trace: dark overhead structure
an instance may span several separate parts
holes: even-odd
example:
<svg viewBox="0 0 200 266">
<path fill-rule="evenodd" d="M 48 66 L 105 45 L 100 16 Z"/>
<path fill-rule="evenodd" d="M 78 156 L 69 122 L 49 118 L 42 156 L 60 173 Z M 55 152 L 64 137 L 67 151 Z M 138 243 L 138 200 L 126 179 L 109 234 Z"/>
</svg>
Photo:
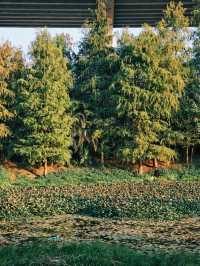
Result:
<svg viewBox="0 0 200 266">
<path fill-rule="evenodd" d="M 96 9 L 96 0 L 20 0 L 0 0 L 0 27 L 77 27 L 81 27 L 86 19 L 90 16 L 90 9 Z M 107 0 L 107 12 L 111 26 L 118 27 L 140 27 L 144 22 L 154 25 L 162 16 L 163 10 L 170 1 L 162 0 Z M 193 0 L 185 0 L 183 3 L 186 9 L 186 13 L 189 17 L 194 6 Z"/>
</svg>

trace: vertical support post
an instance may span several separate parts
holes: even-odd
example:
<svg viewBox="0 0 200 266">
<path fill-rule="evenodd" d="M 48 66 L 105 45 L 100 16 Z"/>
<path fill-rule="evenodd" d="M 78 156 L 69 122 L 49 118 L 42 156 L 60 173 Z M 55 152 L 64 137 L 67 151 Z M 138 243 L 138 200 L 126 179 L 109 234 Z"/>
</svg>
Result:
<svg viewBox="0 0 200 266">
<path fill-rule="evenodd" d="M 102 5 L 105 12 L 105 16 L 106 15 L 108 20 L 109 28 L 109 29 L 108 33 L 111 37 L 113 33 L 114 17 L 114 14 L 115 0 L 97 0 L 97 6 L 101 5 L 101 7 Z M 112 44 L 112 39 L 111 41 L 111 46 Z"/>
<path fill-rule="evenodd" d="M 108 20 L 109 26 L 109 34 L 112 35 L 113 28 L 114 22 L 114 7 L 115 5 L 114 0 L 107 0 L 106 3 L 106 12 Z"/>
</svg>

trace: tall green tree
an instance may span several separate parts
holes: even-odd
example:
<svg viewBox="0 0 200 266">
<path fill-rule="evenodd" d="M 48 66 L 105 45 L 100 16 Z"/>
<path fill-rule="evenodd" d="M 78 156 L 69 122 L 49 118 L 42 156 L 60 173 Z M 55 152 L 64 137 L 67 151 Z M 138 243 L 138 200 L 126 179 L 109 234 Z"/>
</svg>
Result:
<svg viewBox="0 0 200 266">
<path fill-rule="evenodd" d="M 182 147 L 181 152 L 185 150 L 185 155 L 181 157 L 185 157 L 185 161 L 188 165 L 189 162 L 192 163 L 193 156 L 195 147 L 200 143 L 200 92 L 199 79 L 196 74 L 196 70 L 193 64 L 193 59 L 190 60 L 189 66 L 190 68 L 186 88 L 180 102 L 180 108 L 175 115 L 174 120 L 174 128 L 180 132 L 181 136 L 180 140 L 177 141 L 177 144 Z"/>
<path fill-rule="evenodd" d="M 86 31 L 83 39 L 79 47 L 79 52 L 77 56 L 74 68 L 76 82 L 73 92 L 74 104 L 77 121 L 74 128 L 74 150 L 81 163 L 92 157 L 97 156 L 101 159 L 101 163 L 104 164 L 104 155 L 108 156 L 110 131 L 112 127 L 112 114 L 111 97 L 109 89 L 112 80 L 111 78 L 114 72 L 116 72 L 116 63 L 115 65 L 116 53 L 112 46 L 112 36 L 110 35 L 109 24 L 105 12 L 105 5 L 104 1 L 99 1 L 98 9 L 92 13 L 92 17 L 86 24 Z"/>
<path fill-rule="evenodd" d="M 182 142 L 180 143 L 182 147 L 186 150 L 186 163 L 192 162 L 193 152 L 194 154 L 194 149 L 200 142 L 200 1 L 199 4 L 194 11 L 193 23 L 197 26 L 192 35 L 192 44 L 193 42 L 191 58 L 188 62 L 188 67 L 189 69 L 187 85 L 183 96 L 181 100 L 181 106 L 179 111 L 177 114 L 177 119 L 176 128 L 180 131 L 183 136 Z"/>
<path fill-rule="evenodd" d="M 147 160 L 153 160 L 157 168 L 157 160 L 171 160 L 176 156 L 176 152 L 172 148 L 172 144 L 174 144 L 178 134 L 172 130 L 170 124 L 173 112 L 178 109 L 181 96 L 185 86 L 185 69 L 184 65 L 186 58 L 185 50 L 186 50 L 185 36 L 186 30 L 189 24 L 188 20 L 184 15 L 184 9 L 181 3 L 178 4 L 170 3 L 164 13 L 164 17 L 158 24 L 155 29 L 147 25 L 139 36 L 135 37 L 125 32 L 121 38 L 119 51 L 120 55 L 120 66 L 119 71 L 113 80 L 113 90 L 116 94 L 117 118 L 118 116 L 117 131 L 121 136 L 118 143 L 117 151 L 119 158 L 123 158 L 128 162 L 139 163 L 139 170 L 142 174 L 142 163 Z"/>
<path fill-rule="evenodd" d="M 73 83 L 71 71 L 67 69 L 66 59 L 63 56 L 61 49 L 57 48 L 52 38 L 45 29 L 37 35 L 36 39 L 32 44 L 30 52 L 31 60 L 31 67 L 26 71 L 24 79 L 19 80 L 19 94 L 17 108 L 19 123 L 21 126 L 16 133 L 18 137 L 15 146 L 15 153 L 19 154 L 31 165 L 44 165 L 44 175 L 47 175 L 47 167 L 48 163 L 69 163 L 71 155 L 70 148 L 72 143 L 71 136 L 71 131 L 73 119 L 70 113 L 70 104 L 69 91 Z"/>
<path fill-rule="evenodd" d="M 53 40 L 57 48 L 61 49 L 64 58 L 67 58 L 67 63 L 69 64 L 67 65 L 72 64 L 75 54 L 74 56 L 73 45 L 73 41 L 70 35 L 62 33 L 63 34 L 58 34 L 53 37 Z"/>
<path fill-rule="evenodd" d="M 14 82 L 18 72 L 23 65 L 23 63 L 22 54 L 20 50 L 13 47 L 11 45 L 9 42 L 6 42 L 0 45 L 0 149 L 2 149 L 2 144 L 4 139 L 10 135 L 11 133 L 8 123 L 8 121 L 14 118 L 15 114 L 14 110 L 12 110 L 11 105 L 11 104 L 15 97 L 15 94 L 12 88 Z"/>
</svg>

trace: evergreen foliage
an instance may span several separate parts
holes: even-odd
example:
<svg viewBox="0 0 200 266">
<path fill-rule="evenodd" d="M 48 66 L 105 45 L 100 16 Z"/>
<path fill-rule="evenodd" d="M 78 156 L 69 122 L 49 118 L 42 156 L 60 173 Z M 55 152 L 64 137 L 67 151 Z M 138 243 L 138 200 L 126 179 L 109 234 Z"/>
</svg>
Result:
<svg viewBox="0 0 200 266">
<path fill-rule="evenodd" d="M 114 78 L 113 88 L 113 92 L 117 93 L 117 110 L 118 122 L 116 131 L 120 132 L 121 138 L 118 148 L 118 155 L 127 161 L 134 162 L 140 162 L 151 159 L 157 160 L 170 160 L 177 155 L 170 145 L 174 144 L 177 134 L 170 128 L 170 122 L 173 112 L 178 109 L 180 98 L 184 89 L 185 83 L 184 79 L 185 71 L 184 67 L 185 53 L 184 31 L 188 24 L 188 20 L 184 15 L 184 10 L 181 4 L 176 5 L 172 2 L 167 8 L 164 14 L 164 18 L 157 26 L 155 30 L 146 24 L 144 30 L 137 38 L 125 32 L 120 41 L 119 53 L 120 55 L 120 70 Z"/>
<path fill-rule="evenodd" d="M 65 59 L 66 58 L 67 60 L 67 65 L 68 67 L 72 67 L 71 65 L 73 62 L 75 54 L 72 48 L 73 48 L 73 41 L 69 34 L 65 34 L 64 33 L 60 34 L 57 34 L 54 38 L 53 36 L 53 41 L 58 48 L 62 50 L 61 51 Z"/>
<path fill-rule="evenodd" d="M 116 58 L 116 54 L 112 46 L 112 37 L 109 33 L 109 26 L 107 18 L 105 15 L 103 0 L 99 5 L 98 9 L 93 14 L 92 19 L 87 22 L 86 27 L 90 30 L 86 30 L 85 35 L 79 47 L 79 52 L 75 64 L 75 73 L 76 83 L 73 91 L 74 103 L 77 121 L 74 130 L 74 148 L 75 152 L 79 158 L 80 162 L 88 161 L 93 156 L 101 157 L 101 162 L 104 163 L 104 153 L 108 153 L 109 145 L 110 131 L 112 123 L 112 116 L 111 99 L 112 95 L 110 94 L 109 87 L 112 81 L 111 77 L 116 70 L 116 66 L 115 62 Z"/>
<path fill-rule="evenodd" d="M 39 166 L 44 165 L 46 175 L 48 163 L 69 164 L 72 156 L 74 164 L 89 164 L 111 162 L 115 164 L 123 163 L 131 165 L 136 164 L 140 166 L 150 160 L 154 162 L 154 166 L 158 167 L 158 161 L 172 161 L 180 155 L 180 147 L 186 151 L 186 161 L 192 160 L 193 150 L 200 145 L 200 55 L 199 0 L 198 0 L 193 20 L 198 29 L 192 34 L 193 48 L 188 48 L 189 22 L 182 4 L 171 2 L 164 11 L 163 18 L 154 28 L 145 24 L 141 33 L 137 37 L 125 31 L 119 40 L 117 49 L 112 46 L 112 35 L 106 13 L 104 1 L 98 1 L 98 7 L 86 23 L 84 36 L 80 44 L 76 55 L 72 48 L 72 41 L 69 35 L 62 34 L 51 37 L 45 29 L 38 33 L 30 49 L 30 61 L 25 65 L 20 50 L 12 47 L 9 43 L 0 44 L 0 148 L 5 157 L 24 162 L 31 166 Z M 142 167 L 138 168 L 142 173 Z"/>
<path fill-rule="evenodd" d="M 23 61 L 20 49 L 13 48 L 9 42 L 6 42 L 0 45 L 0 142 L 1 140 L 0 146 L 0 150 L 2 147 L 1 143 L 2 145 L 3 140 L 11 134 L 10 129 L 8 125 L 8 121 L 13 118 L 15 114 L 11 109 L 10 107 L 11 103 L 15 97 L 15 94 L 12 89 L 13 84 L 17 75 L 17 73 L 22 66 L 23 65 Z"/>
<path fill-rule="evenodd" d="M 185 155 L 184 155 L 186 163 L 192 162 L 192 159 L 194 151 L 195 146 L 199 144 L 200 142 L 200 100 L 199 87 L 197 86 L 197 82 L 194 69 L 193 71 L 191 70 L 189 74 L 190 74 L 189 80 L 183 96 L 180 103 L 180 108 L 177 114 L 176 115 L 174 128 L 179 131 L 182 136 L 182 137 L 177 143 L 181 145 L 181 146 L 185 152 Z"/>
<path fill-rule="evenodd" d="M 32 66 L 26 71 L 24 79 L 19 80 L 20 92 L 19 102 L 17 104 L 17 110 L 21 126 L 17 133 L 18 137 L 15 147 L 15 153 L 20 154 L 31 165 L 40 164 L 45 164 L 45 175 L 47 163 L 69 163 L 71 155 L 69 148 L 72 142 L 71 137 L 71 130 L 73 119 L 70 113 L 70 105 L 69 90 L 72 86 L 72 78 L 71 71 L 68 70 L 66 62 L 60 49 L 56 47 L 51 36 L 46 31 L 42 31 L 37 35 L 36 39 L 32 44 L 30 53 L 32 61 Z"/>
<path fill-rule="evenodd" d="M 198 20 L 199 8 L 194 13 L 194 21 L 197 23 L 198 27 L 194 32 L 192 37 L 193 43 L 192 54 L 190 60 L 189 58 L 188 67 L 189 73 L 188 77 L 187 84 L 184 94 L 181 100 L 181 107 L 178 113 L 177 118 L 176 128 L 182 133 L 183 137 L 182 145 L 186 151 L 186 163 L 192 162 L 193 152 L 194 154 L 194 149 L 200 142 L 200 24 L 198 25 Z"/>
</svg>

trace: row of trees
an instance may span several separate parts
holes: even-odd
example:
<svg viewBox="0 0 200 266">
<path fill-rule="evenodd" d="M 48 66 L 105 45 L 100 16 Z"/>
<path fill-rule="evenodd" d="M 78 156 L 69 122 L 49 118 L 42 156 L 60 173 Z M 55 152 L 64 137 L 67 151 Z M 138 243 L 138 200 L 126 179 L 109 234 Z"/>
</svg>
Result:
<svg viewBox="0 0 200 266">
<path fill-rule="evenodd" d="M 69 164 L 71 159 L 75 162 L 81 164 L 92 164 L 96 161 L 113 160 L 126 163 L 137 163 L 141 166 L 147 160 L 153 160 L 155 167 L 159 161 L 165 161 L 174 160 L 181 151 L 185 150 L 187 163 L 191 160 L 194 149 L 200 142 L 200 42 L 199 9 L 195 10 L 193 19 L 196 23 L 198 29 L 191 33 L 189 29 L 189 19 L 184 15 L 185 11 L 182 4 L 170 3 L 164 13 L 163 19 L 153 28 L 146 24 L 139 36 L 134 36 L 125 30 L 118 42 L 117 49 L 111 46 L 112 36 L 110 36 L 109 25 L 104 12 L 104 5 L 102 1 L 92 18 L 86 24 L 87 29 L 76 54 L 71 49 L 69 36 L 61 35 L 53 37 L 45 30 L 38 33 L 29 51 L 30 62 L 26 63 L 20 50 L 12 47 L 8 42 L 0 45 L 0 134 L 2 158 L 10 158 L 14 160 L 26 162 L 30 165 L 44 165 L 44 174 L 47 174 L 47 163 L 60 163 Z M 193 49 L 188 46 L 189 38 L 193 39 Z"/>
</svg>

